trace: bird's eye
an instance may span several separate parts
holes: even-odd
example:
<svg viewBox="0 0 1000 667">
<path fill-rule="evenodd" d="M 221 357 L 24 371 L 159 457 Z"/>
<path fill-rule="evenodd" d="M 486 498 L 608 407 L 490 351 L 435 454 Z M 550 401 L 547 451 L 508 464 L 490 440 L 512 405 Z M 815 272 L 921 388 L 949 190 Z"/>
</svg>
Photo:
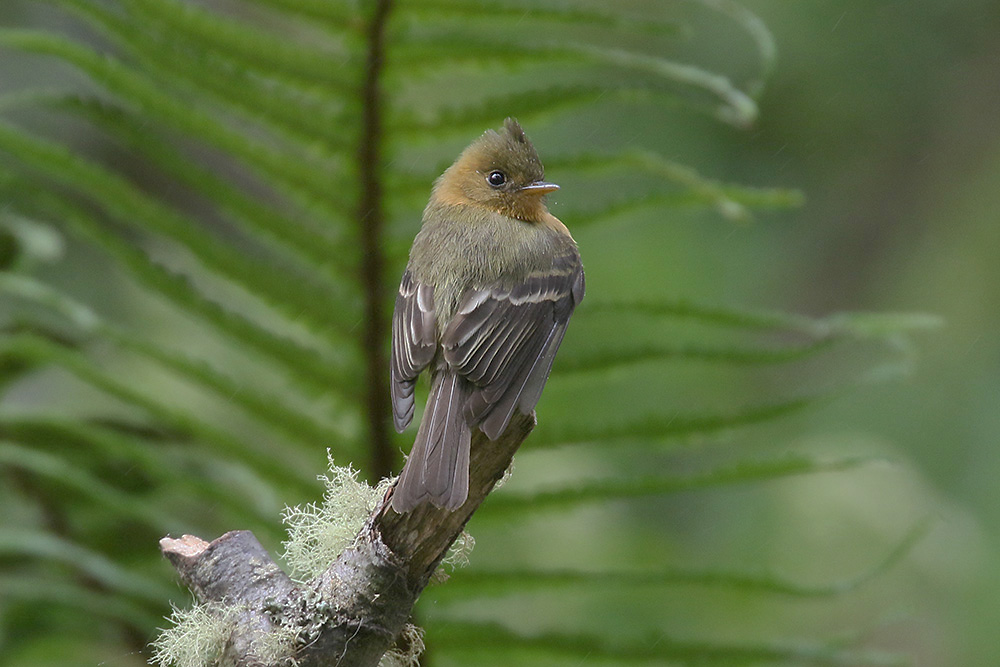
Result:
<svg viewBox="0 0 1000 667">
<path fill-rule="evenodd" d="M 502 171 L 494 170 L 488 174 L 487 181 L 491 187 L 497 188 L 505 184 L 507 180 L 506 175 Z"/>
</svg>

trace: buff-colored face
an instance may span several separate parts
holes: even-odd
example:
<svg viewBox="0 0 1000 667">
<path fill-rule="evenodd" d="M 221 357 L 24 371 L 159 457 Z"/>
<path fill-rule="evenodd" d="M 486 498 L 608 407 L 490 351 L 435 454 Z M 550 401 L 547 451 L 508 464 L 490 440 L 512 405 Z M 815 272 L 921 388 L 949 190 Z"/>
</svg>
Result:
<svg viewBox="0 0 1000 667">
<path fill-rule="evenodd" d="M 507 119 L 502 132 L 488 131 L 467 148 L 453 165 L 444 173 L 435 186 L 435 196 L 441 203 L 482 206 L 511 217 L 530 222 L 540 222 L 547 212 L 542 199 L 545 194 L 557 190 L 559 186 L 544 181 L 544 169 L 533 146 L 515 120 Z"/>
</svg>

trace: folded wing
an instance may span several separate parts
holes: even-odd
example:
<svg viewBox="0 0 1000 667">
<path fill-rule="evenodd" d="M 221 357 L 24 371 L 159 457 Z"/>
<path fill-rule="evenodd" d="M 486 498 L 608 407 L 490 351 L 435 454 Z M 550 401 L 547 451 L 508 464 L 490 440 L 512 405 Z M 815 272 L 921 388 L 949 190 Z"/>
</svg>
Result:
<svg viewBox="0 0 1000 667">
<path fill-rule="evenodd" d="M 411 421 L 414 411 L 414 389 L 417 378 L 421 371 L 429 365 L 435 354 L 437 329 L 434 307 L 434 296 L 432 287 L 415 282 L 407 270 L 403 275 L 396 299 L 392 323 L 390 368 L 391 390 L 394 424 L 397 431 L 402 432 Z"/>
<path fill-rule="evenodd" d="M 573 311 L 584 295 L 584 274 L 576 252 L 557 259 L 550 270 L 531 273 L 524 282 L 512 287 L 496 285 L 470 290 L 463 296 L 456 314 L 442 334 L 442 349 L 448 365 L 472 384 L 472 390 L 466 405 L 466 417 L 471 425 L 478 425 L 489 438 L 496 439 L 504 431 L 515 410 L 527 414 L 537 404 Z"/>
</svg>

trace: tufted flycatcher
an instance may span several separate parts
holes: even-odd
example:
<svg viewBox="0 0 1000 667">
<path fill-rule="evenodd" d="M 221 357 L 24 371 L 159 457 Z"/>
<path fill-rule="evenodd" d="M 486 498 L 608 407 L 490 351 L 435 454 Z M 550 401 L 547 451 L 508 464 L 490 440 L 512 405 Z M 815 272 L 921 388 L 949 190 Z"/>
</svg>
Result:
<svg viewBox="0 0 1000 667">
<path fill-rule="evenodd" d="M 584 274 L 577 246 L 566 226 L 546 209 L 543 196 L 559 187 L 544 180 L 544 169 L 533 146 L 516 120 L 507 118 L 501 131 L 489 130 L 471 144 L 435 182 L 399 288 L 392 321 L 391 392 L 395 428 L 402 433 L 413 418 L 415 381 L 424 368 L 430 371 L 432 389 L 411 452 L 392 495 L 392 507 L 402 514 L 427 501 L 452 511 L 464 503 L 468 495 L 471 432 L 478 427 L 493 441 L 504 432 L 515 410 L 527 414 L 536 407 L 574 308 L 584 297 Z"/>
</svg>

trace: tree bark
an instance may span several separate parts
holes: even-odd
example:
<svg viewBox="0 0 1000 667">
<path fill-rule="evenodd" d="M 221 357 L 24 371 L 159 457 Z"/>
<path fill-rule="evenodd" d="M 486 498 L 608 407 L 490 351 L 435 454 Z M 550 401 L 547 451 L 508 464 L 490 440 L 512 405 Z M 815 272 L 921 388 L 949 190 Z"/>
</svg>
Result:
<svg viewBox="0 0 1000 667">
<path fill-rule="evenodd" d="M 504 434 L 494 443 L 476 429 L 471 446 L 469 499 L 453 513 L 425 504 L 401 515 L 390 508 L 391 488 L 362 527 L 353 545 L 343 552 L 321 575 L 306 583 L 295 583 L 279 568 L 250 531 L 232 531 L 209 543 L 194 536 L 161 539 L 161 550 L 200 602 L 222 602 L 242 608 L 223 654 L 223 665 L 254 666 L 267 664 L 259 649 L 270 635 L 291 629 L 298 637 L 293 656 L 302 667 L 333 665 L 344 667 L 373 667 L 398 638 L 420 593 L 476 509 L 509 467 L 516 450 L 532 430 L 536 422 L 533 415 L 515 415 Z"/>
</svg>

